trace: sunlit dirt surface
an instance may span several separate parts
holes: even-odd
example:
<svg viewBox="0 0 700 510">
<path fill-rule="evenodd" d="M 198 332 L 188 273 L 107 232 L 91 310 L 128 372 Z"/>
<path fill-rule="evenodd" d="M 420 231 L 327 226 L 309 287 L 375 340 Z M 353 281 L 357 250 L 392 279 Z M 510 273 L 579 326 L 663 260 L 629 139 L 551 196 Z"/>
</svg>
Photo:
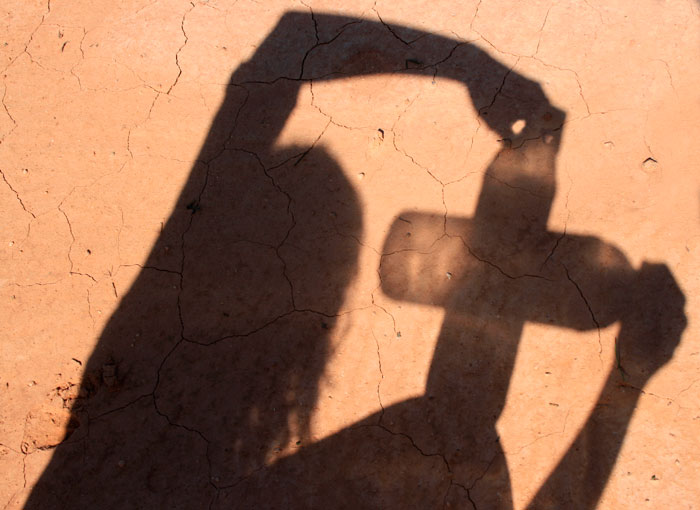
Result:
<svg viewBox="0 0 700 510">
<path fill-rule="evenodd" d="M 50 1 L 4 0 L 0 10 L 0 505 L 4 508 L 533 508 L 700 509 L 700 85 L 700 5 L 694 0 L 392 2 L 384 1 Z"/>
</svg>

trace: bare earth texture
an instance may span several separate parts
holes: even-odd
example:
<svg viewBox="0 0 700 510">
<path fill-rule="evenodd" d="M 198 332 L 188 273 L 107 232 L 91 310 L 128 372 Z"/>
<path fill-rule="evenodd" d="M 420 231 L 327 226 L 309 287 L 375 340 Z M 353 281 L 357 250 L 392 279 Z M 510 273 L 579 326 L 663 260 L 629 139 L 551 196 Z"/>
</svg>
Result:
<svg viewBox="0 0 700 510">
<path fill-rule="evenodd" d="M 531 1 L 469 0 L 458 2 L 186 0 L 5 0 L 0 7 L 0 325 L 0 507 L 9 509 L 88 508 L 523 508 L 699 509 L 700 496 L 700 5 L 696 0 Z"/>
</svg>

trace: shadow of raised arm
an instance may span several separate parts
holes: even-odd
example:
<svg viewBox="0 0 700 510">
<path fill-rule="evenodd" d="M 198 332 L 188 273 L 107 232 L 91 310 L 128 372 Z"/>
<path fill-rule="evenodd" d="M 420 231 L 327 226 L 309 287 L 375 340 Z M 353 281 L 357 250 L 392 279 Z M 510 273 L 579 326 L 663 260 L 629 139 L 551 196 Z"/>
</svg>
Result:
<svg viewBox="0 0 700 510">
<path fill-rule="evenodd" d="M 618 295 L 621 320 L 621 327 L 616 346 L 616 365 L 609 375 L 592 413 L 569 449 L 527 507 L 532 510 L 564 508 L 586 510 L 596 508 L 622 446 L 626 430 L 646 382 L 671 359 L 687 323 L 684 311 L 685 298 L 666 266 L 644 263 L 635 280 Z"/>
</svg>

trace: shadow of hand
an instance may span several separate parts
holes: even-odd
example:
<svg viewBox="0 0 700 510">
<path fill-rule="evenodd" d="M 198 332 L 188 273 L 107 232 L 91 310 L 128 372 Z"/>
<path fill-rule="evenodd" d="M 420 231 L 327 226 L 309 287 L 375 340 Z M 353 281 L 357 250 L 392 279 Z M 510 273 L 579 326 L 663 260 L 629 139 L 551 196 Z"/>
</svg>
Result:
<svg viewBox="0 0 700 510">
<path fill-rule="evenodd" d="M 620 369 L 626 382 L 641 388 L 651 376 L 671 359 L 687 323 L 684 311 L 685 298 L 666 265 L 644 263 L 641 268 L 630 301 L 624 305 L 625 312 L 620 333 L 616 347 L 616 356 L 617 368 Z"/>
</svg>

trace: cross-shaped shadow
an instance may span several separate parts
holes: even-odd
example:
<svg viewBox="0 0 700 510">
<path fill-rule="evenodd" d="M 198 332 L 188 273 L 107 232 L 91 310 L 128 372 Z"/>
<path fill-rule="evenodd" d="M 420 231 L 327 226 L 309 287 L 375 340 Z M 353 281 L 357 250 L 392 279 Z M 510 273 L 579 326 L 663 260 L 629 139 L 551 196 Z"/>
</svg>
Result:
<svg viewBox="0 0 700 510">
<path fill-rule="evenodd" d="M 611 372 L 591 417 L 530 505 L 534 508 L 594 508 L 612 469 L 639 394 L 647 379 L 670 359 L 685 326 L 683 297 L 666 266 L 646 264 L 636 271 L 617 248 L 597 238 L 547 230 L 549 213 L 556 190 L 556 159 L 566 115 L 551 104 L 538 84 L 499 63 L 474 44 L 360 19 L 296 12 L 285 15 L 249 60 L 233 73 L 229 91 L 172 215 L 142 271 L 106 327 L 86 369 L 82 396 L 73 402 L 74 423 L 32 493 L 27 508 L 438 508 L 513 508 L 508 471 L 494 426 L 503 407 L 524 323 L 531 321 L 584 331 L 620 322 L 617 369 Z M 274 143 L 296 104 L 300 87 L 308 83 L 380 73 L 405 73 L 454 80 L 465 85 L 484 124 L 505 142 L 486 171 L 475 215 L 469 219 L 409 211 L 397 218 L 386 239 L 380 269 L 383 291 L 391 298 L 440 306 L 446 309 L 424 396 L 392 406 L 270 465 L 270 452 L 291 439 L 291 429 L 306 438 L 328 352 L 328 335 L 357 266 L 357 242 L 362 233 L 361 212 L 354 190 L 324 147 L 277 147 Z M 319 36 L 319 25 L 332 28 L 333 38 Z M 506 80 L 516 96 L 498 95 Z"/>
</svg>

